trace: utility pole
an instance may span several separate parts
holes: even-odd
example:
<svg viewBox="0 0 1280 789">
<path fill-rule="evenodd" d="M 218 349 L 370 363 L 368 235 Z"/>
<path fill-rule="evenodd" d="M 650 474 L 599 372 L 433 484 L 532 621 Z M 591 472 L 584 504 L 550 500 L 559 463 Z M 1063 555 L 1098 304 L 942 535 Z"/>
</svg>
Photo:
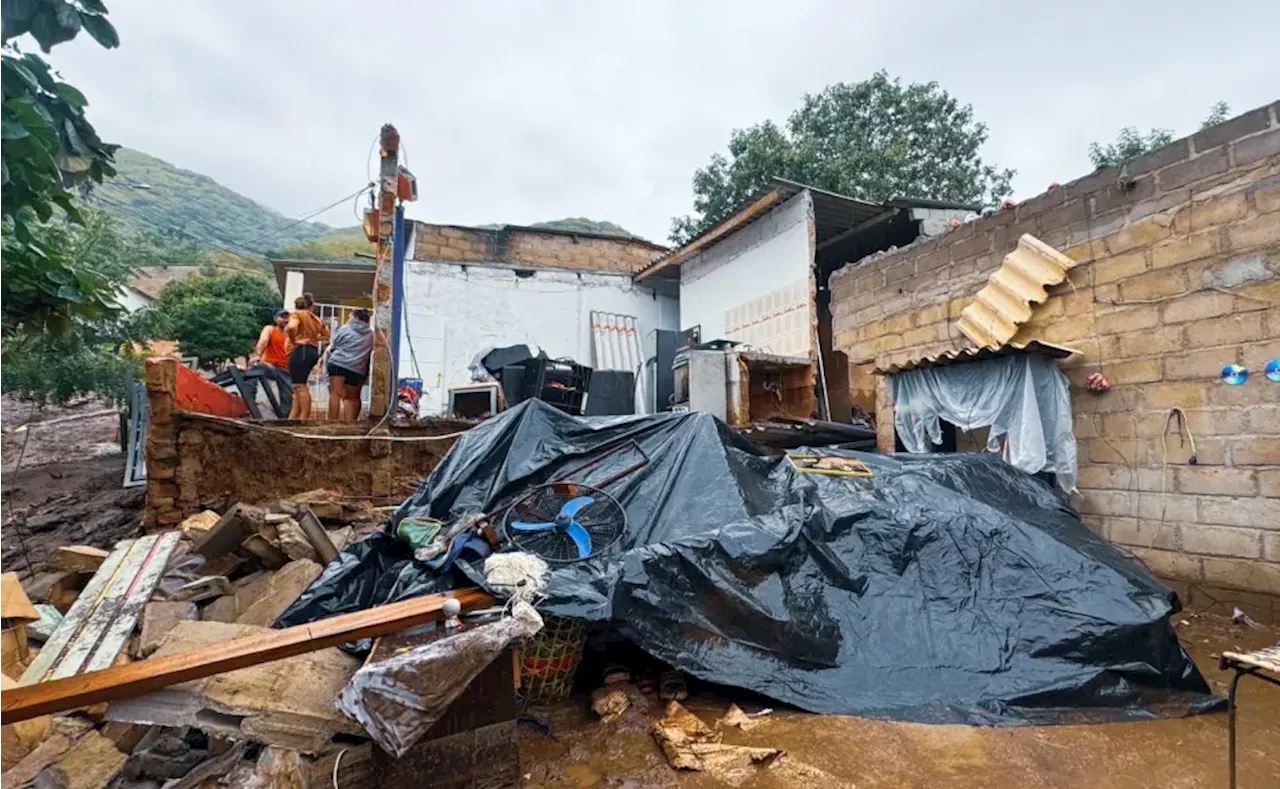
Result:
<svg viewBox="0 0 1280 789">
<path fill-rule="evenodd" d="M 392 361 L 390 357 L 390 341 L 392 326 L 394 227 L 399 175 L 398 158 L 400 143 L 399 132 L 390 124 L 385 124 L 380 131 L 380 161 L 377 204 L 378 234 L 373 298 L 375 339 L 370 368 L 370 414 L 380 419 L 391 408 L 395 382 L 391 380 Z"/>
</svg>

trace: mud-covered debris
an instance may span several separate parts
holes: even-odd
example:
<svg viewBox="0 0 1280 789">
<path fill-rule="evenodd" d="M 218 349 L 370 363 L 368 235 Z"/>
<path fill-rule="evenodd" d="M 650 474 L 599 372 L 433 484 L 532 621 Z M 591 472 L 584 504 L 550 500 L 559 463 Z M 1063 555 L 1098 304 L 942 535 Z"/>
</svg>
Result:
<svg viewBox="0 0 1280 789">
<path fill-rule="evenodd" d="M 784 754 L 780 749 L 730 745 L 721 742 L 721 733 L 710 728 L 699 718 L 676 701 L 671 701 L 667 707 L 665 717 L 652 724 L 651 731 L 672 768 L 706 772 L 735 787 L 749 778 L 754 767 L 770 764 Z"/>
<path fill-rule="evenodd" d="M 591 694 L 591 707 L 601 718 L 601 723 L 610 723 L 619 718 L 631 704 L 625 688 L 617 684 L 609 684 L 596 689 Z"/>
</svg>

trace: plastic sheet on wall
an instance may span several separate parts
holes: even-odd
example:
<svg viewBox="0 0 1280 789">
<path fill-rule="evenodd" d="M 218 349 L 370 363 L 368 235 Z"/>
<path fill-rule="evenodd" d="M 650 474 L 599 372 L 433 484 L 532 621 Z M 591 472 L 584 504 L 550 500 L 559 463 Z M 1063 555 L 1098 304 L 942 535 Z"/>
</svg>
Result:
<svg viewBox="0 0 1280 789">
<path fill-rule="evenodd" d="M 607 487 L 627 512 L 627 530 L 618 546 L 587 561 L 552 567 L 540 613 L 611 624 L 650 654 L 704 680 L 754 691 L 807 710 L 933 722 L 1042 723 L 1135 719 L 1197 712 L 1220 704 L 1178 641 L 1167 617 L 1177 609 L 1176 597 L 1132 557 L 1091 532 L 1049 486 L 989 454 L 890 456 L 847 452 L 871 468 L 871 478 L 799 474 L 784 457 L 768 457 L 709 415 L 696 413 L 586 419 L 570 417 L 536 400 L 522 404 L 469 430 L 392 520 L 412 514 L 450 521 L 469 513 L 490 512 L 527 486 L 553 479 L 621 442 L 635 440 L 651 462 Z M 280 619 L 283 627 L 438 590 L 451 580 L 436 576 L 393 539 L 379 533 L 347 549 Z M 589 485 L 632 464 L 630 453 L 614 453 L 578 481 Z M 453 569 L 459 583 L 483 582 L 483 576 L 461 561 Z"/>
<path fill-rule="evenodd" d="M 1030 474 L 1046 471 L 1056 474 L 1058 484 L 1066 491 L 1076 490 L 1077 452 L 1072 426 L 1069 384 L 1055 362 L 1040 355 L 1027 354 L 993 358 L 977 362 L 903 371 L 892 375 L 896 433 L 909 453 L 930 453 L 931 446 L 942 443 L 941 419 L 965 431 L 990 426 L 987 450 L 1001 453 L 1011 465 Z"/>
</svg>

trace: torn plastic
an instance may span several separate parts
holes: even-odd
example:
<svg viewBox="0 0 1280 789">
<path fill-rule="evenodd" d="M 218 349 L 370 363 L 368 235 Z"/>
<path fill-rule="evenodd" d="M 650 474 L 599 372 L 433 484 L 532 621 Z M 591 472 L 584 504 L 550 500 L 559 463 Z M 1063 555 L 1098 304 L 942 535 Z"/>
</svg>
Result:
<svg viewBox="0 0 1280 789">
<path fill-rule="evenodd" d="M 896 434 L 910 453 L 928 453 L 933 445 L 942 443 L 941 418 L 964 431 L 990 426 L 987 450 L 1002 454 L 1007 462 L 1031 475 L 1044 471 L 1055 473 L 1059 487 L 1068 492 L 1076 490 L 1077 452 L 1073 431 L 1068 381 L 1054 361 L 1036 354 L 998 357 L 964 364 L 908 370 L 892 374 Z"/>
<path fill-rule="evenodd" d="M 358 723 L 381 748 L 397 758 L 403 756 L 443 714 L 447 708 L 485 668 L 502 655 L 513 642 L 537 634 L 544 622 L 531 605 L 518 601 L 512 608 L 511 615 L 494 622 L 471 627 L 378 662 L 366 665 L 356 672 L 338 697 L 337 706 L 347 716 Z"/>
<path fill-rule="evenodd" d="M 812 449 L 799 452 L 856 456 L 872 470 L 871 478 L 800 474 L 782 457 L 768 457 L 709 415 L 695 413 L 580 419 L 533 399 L 478 425 L 459 440 L 397 516 L 431 516 L 448 522 L 469 512 L 497 513 L 532 485 L 555 479 L 624 441 L 635 440 L 651 463 L 606 487 L 627 511 L 627 531 L 614 549 L 586 561 L 551 567 L 541 613 L 610 624 L 650 654 L 699 679 L 750 690 L 811 711 L 933 722 L 1042 723 L 1137 719 L 1197 712 L 1219 705 L 1168 623 L 1177 598 L 1135 559 L 1085 528 L 1071 507 L 1041 481 L 988 454 L 894 456 Z M 405 542 L 379 533 L 343 552 L 281 618 L 282 627 L 484 580 L 482 569 L 460 560 L 450 573 L 436 574 L 411 559 Z M 592 485 L 633 464 L 632 453 L 616 453 L 573 480 Z"/>
</svg>

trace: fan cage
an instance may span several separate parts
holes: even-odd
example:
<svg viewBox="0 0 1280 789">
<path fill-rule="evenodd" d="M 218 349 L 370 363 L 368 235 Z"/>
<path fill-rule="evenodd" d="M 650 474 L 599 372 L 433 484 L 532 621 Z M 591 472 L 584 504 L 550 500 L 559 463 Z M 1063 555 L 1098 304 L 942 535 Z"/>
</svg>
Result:
<svg viewBox="0 0 1280 789">
<path fill-rule="evenodd" d="M 596 488 L 576 483 L 557 482 L 541 485 L 528 492 L 507 509 L 504 518 L 504 528 L 507 538 L 517 550 L 534 554 L 549 562 L 564 563 L 581 560 L 576 545 L 568 534 L 558 529 L 550 529 L 543 531 L 523 531 L 512 528 L 511 524 L 518 521 L 544 523 L 553 522 L 566 501 L 582 496 L 590 496 L 594 501 L 578 510 L 574 518 L 590 535 L 592 546 L 591 557 L 602 554 L 621 539 L 626 527 L 626 513 L 619 503 L 610 495 Z"/>
</svg>

